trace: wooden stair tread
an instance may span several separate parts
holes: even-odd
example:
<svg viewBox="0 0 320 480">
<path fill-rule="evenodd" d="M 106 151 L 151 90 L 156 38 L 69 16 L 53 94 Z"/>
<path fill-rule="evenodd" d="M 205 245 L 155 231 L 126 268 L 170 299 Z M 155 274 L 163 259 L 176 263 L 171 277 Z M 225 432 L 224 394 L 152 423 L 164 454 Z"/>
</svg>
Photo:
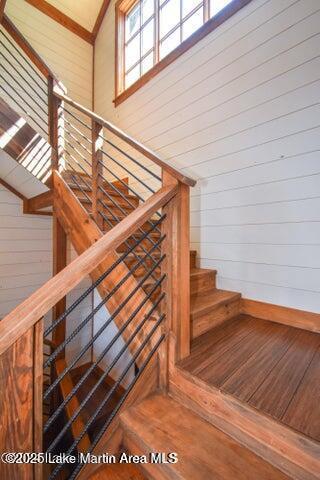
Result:
<svg viewBox="0 0 320 480">
<path fill-rule="evenodd" d="M 163 471 L 164 475 L 154 477 L 191 480 L 205 480 L 209 479 L 230 480 L 235 478 L 239 480 L 284 480 L 290 478 L 246 448 L 180 404 L 166 396 L 156 395 L 145 400 L 122 414 L 121 419 L 124 430 L 124 442 L 130 453 L 144 454 L 150 452 L 177 452 L 179 461 L 173 464 L 148 465 L 149 473 Z"/>
<path fill-rule="evenodd" d="M 212 272 L 217 273 L 217 270 L 208 269 L 196 268 L 191 268 L 190 272 L 190 276 L 193 277 L 200 276 L 204 274 L 210 273 Z"/>
<path fill-rule="evenodd" d="M 214 288 L 210 290 L 191 295 L 191 317 L 195 319 L 198 315 L 215 308 L 222 304 L 230 302 L 241 298 L 241 293 L 229 291 L 217 289 Z"/>
<path fill-rule="evenodd" d="M 89 480 L 147 480 L 146 478 L 138 468 L 136 465 L 131 464 L 127 464 L 121 463 L 123 464 L 114 464 L 106 465 L 101 467 L 93 474 L 89 476 Z"/>
</svg>

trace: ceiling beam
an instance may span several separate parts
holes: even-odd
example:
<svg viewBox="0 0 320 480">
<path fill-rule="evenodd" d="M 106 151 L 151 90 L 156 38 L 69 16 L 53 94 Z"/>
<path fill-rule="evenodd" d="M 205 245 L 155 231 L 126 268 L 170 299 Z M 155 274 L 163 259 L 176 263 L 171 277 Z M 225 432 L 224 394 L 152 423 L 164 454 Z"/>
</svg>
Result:
<svg viewBox="0 0 320 480">
<path fill-rule="evenodd" d="M 6 0 L 0 0 L 0 21 L 1 21 L 3 16 L 6 3 Z"/>
<path fill-rule="evenodd" d="M 111 0 L 103 0 L 102 6 L 101 7 L 97 18 L 95 24 L 93 28 L 92 34 L 94 39 L 95 40 L 98 34 L 103 20 L 109 6 L 111 2 Z"/>
<path fill-rule="evenodd" d="M 78 36 L 92 45 L 94 44 L 94 36 L 91 32 L 86 29 L 69 17 L 63 13 L 55 7 L 44 0 L 24 0 L 28 3 L 46 15 Z"/>
</svg>

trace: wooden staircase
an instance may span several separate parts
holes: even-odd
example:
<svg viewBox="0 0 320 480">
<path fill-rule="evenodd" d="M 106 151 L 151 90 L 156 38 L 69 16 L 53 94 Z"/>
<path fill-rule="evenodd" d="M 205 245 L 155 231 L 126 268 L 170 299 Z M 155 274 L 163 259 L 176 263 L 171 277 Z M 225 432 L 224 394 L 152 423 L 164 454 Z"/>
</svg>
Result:
<svg viewBox="0 0 320 480">
<path fill-rule="evenodd" d="M 0 478 L 53 479 L 123 479 L 231 480 L 320 480 L 320 333 L 245 315 L 241 294 L 216 288 L 217 270 L 197 268 L 197 251 L 189 251 L 189 189 L 195 182 L 165 163 L 154 153 L 99 116 L 76 103 L 62 92 L 54 75 L 5 15 L 2 22 L 7 33 L 22 50 L 46 87 L 48 118 L 38 118 L 36 110 L 32 125 L 26 121 L 5 146 L 4 150 L 52 188 L 47 194 L 29 200 L 33 213 L 51 207 L 54 230 L 54 276 L 0 322 L 0 387 L 6 393 L 0 397 L 1 449 L 5 450 L 82 452 L 99 453 L 124 451 L 133 455 L 146 455 L 149 463 L 118 467 L 76 464 L 75 469 L 58 466 L 43 471 L 39 465 L 0 465 Z M 92 348 L 90 362 L 77 364 L 101 333 L 91 332 L 70 363 L 65 354 L 68 345 L 96 313 L 96 307 L 69 333 L 67 317 L 95 288 L 103 299 L 99 308 L 106 306 L 105 328 L 112 319 L 119 331 L 103 342 L 103 350 L 96 359 Z M 129 360 L 117 379 L 110 373 L 120 353 L 114 355 L 104 371 L 98 364 L 120 336 Z M 6 134 L 20 119 L 13 106 L 1 99 L 0 134 Z M 121 171 L 121 163 L 108 153 L 108 161 L 115 162 L 117 168 L 106 167 L 112 178 L 105 174 L 104 147 L 124 156 L 126 177 Z M 66 297 L 89 275 L 93 284 L 68 307 Z M 67 125 L 87 143 L 79 157 L 73 158 L 74 145 L 67 143 L 70 136 Z M 131 188 L 138 180 L 144 188 L 150 176 L 158 186 L 143 198 Z M 138 154 L 139 161 L 104 136 L 104 129 Z M 67 266 L 67 235 L 79 257 Z M 151 463 L 149 453 L 164 453 L 163 463 Z M 39 143 L 46 153 L 39 164 L 36 159 Z M 51 326 L 44 326 L 43 318 L 52 311 Z M 43 362 L 43 345 L 50 345 L 50 351 Z M 81 122 L 81 127 L 69 124 L 70 116 Z M 173 462 L 170 453 L 178 454 L 178 462 Z M 34 125 L 46 129 L 41 136 Z M 129 371 L 132 378 L 123 384 Z"/>
</svg>

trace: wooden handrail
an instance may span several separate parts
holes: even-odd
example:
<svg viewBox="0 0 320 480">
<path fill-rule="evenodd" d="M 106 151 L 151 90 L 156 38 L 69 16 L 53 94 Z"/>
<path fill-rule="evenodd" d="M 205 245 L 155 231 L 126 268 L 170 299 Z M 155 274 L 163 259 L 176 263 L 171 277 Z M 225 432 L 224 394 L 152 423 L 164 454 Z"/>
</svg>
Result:
<svg viewBox="0 0 320 480">
<path fill-rule="evenodd" d="M 137 141 L 114 125 L 80 104 L 74 101 L 66 95 L 62 94 L 56 89 L 54 89 L 54 95 L 58 98 L 86 115 L 94 121 L 104 127 L 131 146 L 133 147 L 160 167 L 180 182 L 189 186 L 195 186 L 196 181 L 184 175 L 180 172 L 160 159 L 154 152 Z"/>
<path fill-rule="evenodd" d="M 113 251 L 140 227 L 160 208 L 169 202 L 177 193 L 177 186 L 164 186 L 143 204 L 131 213 L 121 222 L 95 243 L 60 272 L 47 282 L 6 316 L 0 323 L 0 356 L 20 337 L 54 306 L 60 299 L 66 295 L 88 275 L 93 270 L 102 262 L 109 252 Z M 53 181 L 59 174 L 54 171 L 53 174 Z"/>
<path fill-rule="evenodd" d="M 67 90 L 60 81 L 55 74 L 45 62 L 38 54 L 31 45 L 28 41 L 8 17 L 5 13 L 1 19 L 1 23 L 5 29 L 8 33 L 15 41 L 25 53 L 31 61 L 37 68 L 47 79 L 51 77 L 59 87 L 62 91 L 67 92 Z"/>
</svg>

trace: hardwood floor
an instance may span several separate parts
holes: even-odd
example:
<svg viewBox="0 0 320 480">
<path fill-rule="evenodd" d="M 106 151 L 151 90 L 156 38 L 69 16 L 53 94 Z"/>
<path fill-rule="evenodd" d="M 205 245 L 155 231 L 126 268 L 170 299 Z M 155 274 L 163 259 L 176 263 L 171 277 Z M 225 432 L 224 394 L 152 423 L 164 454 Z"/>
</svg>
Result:
<svg viewBox="0 0 320 480">
<path fill-rule="evenodd" d="M 243 315 L 239 316 L 227 322 L 197 338 L 193 343 L 190 356 L 179 365 L 209 384 L 249 404 L 258 410 L 268 415 L 315 440 L 320 441 L 320 334 L 315 333 Z"/>
</svg>

